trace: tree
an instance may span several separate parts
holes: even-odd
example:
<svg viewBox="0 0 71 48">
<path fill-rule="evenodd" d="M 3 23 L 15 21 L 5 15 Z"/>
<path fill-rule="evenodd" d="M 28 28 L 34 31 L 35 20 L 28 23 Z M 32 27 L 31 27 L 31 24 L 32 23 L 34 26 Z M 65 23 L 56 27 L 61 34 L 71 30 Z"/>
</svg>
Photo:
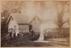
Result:
<svg viewBox="0 0 71 48">
<path fill-rule="evenodd" d="M 58 18 L 58 20 L 56 24 L 58 25 L 58 37 L 63 37 L 63 28 L 62 28 L 64 24 L 65 23 L 69 21 L 70 20 L 64 21 L 63 22 L 64 12 L 65 6 L 67 2 L 62 2 L 62 9 L 60 13 L 58 12 L 57 20 Z"/>
</svg>

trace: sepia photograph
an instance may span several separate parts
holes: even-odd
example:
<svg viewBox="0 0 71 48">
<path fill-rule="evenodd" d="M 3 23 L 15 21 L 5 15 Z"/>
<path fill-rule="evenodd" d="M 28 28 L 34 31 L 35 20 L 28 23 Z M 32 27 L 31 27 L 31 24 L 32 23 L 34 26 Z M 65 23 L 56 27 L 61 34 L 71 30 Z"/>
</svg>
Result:
<svg viewBox="0 0 71 48">
<path fill-rule="evenodd" d="M 1 9 L 2 7 L 1 12 L 1 47 L 70 47 L 70 14 L 69 16 L 70 12 L 69 14 L 70 10 L 70 1 L 68 0 L 64 1 L 58 0 L 44 0 L 40 1 L 42 0 L 37 1 L 39 0 L 23 1 L 16 1 L 12 0 L 14 1 L 2 1 L 1 4 Z"/>
</svg>

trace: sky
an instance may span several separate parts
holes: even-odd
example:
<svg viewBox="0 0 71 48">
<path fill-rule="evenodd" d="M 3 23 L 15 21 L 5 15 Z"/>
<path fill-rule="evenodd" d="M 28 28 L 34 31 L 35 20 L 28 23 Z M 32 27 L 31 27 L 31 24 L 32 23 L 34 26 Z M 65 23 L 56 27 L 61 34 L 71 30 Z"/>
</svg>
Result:
<svg viewBox="0 0 71 48">
<path fill-rule="evenodd" d="M 9 2 L 5 4 L 4 2 L 3 7 L 4 8 L 8 9 L 12 12 L 12 9 L 16 9 L 21 11 L 21 13 L 16 12 L 18 13 L 12 13 L 11 14 L 16 20 L 16 21 L 21 23 L 21 22 L 25 23 L 23 22 L 29 22 L 34 18 L 32 17 L 37 16 L 41 19 L 42 23 L 41 22 L 40 27 L 41 29 L 50 28 L 58 28 L 58 27 L 55 22 L 57 22 L 57 17 L 59 12 L 60 13 L 62 10 L 63 5 L 62 7 L 62 5 L 63 1 L 62 3 L 58 2 L 49 1 L 47 2 L 34 2 L 30 1 L 32 2 L 24 2 L 20 3 L 22 2 L 15 3 L 17 2 L 11 3 L 13 2 Z M 65 5 L 64 14 L 63 20 L 66 21 L 69 17 L 68 5 Z M 68 26 L 67 22 L 65 25 L 64 23 L 64 28 L 65 26 L 68 27 Z M 8 4 L 9 4 L 9 5 L 8 6 Z"/>
</svg>

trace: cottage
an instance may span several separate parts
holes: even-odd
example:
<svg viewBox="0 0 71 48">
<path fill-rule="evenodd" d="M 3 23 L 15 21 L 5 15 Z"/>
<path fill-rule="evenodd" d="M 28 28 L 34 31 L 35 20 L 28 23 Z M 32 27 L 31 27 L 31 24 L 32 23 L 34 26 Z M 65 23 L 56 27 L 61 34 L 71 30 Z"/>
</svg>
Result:
<svg viewBox="0 0 71 48">
<path fill-rule="evenodd" d="M 33 37 L 38 38 L 40 32 L 40 28 L 39 28 L 41 21 L 39 17 L 35 16 L 31 18 L 30 18 L 27 16 L 23 16 L 20 14 L 16 14 L 18 13 L 14 14 L 11 14 L 16 20 L 18 22 L 19 28 L 19 34 L 20 32 L 23 37 L 23 34 L 27 33 L 32 34 L 33 34 L 33 36 L 31 36 L 31 37 L 35 36 Z M 31 31 L 30 29 L 30 24 L 32 27 Z M 18 16 L 18 17 L 17 18 L 17 16 Z M 35 33 L 32 33 L 33 32 Z M 34 34 L 35 34 L 36 35 L 34 35 Z"/>
<path fill-rule="evenodd" d="M 34 16 L 30 22 L 31 26 L 32 24 L 33 29 L 36 33 L 39 32 L 40 32 L 40 27 L 39 29 L 41 22 L 41 20 L 38 16 Z"/>
<path fill-rule="evenodd" d="M 12 37 L 14 37 L 14 34 L 17 36 L 19 32 L 19 26 L 15 19 L 14 20 L 12 16 L 11 18 L 8 25 L 8 32 L 10 33 L 11 32 L 12 33 Z"/>
<path fill-rule="evenodd" d="M 16 21 L 10 14 L 8 10 L 4 10 L 1 15 L 1 29 L 2 37 L 5 38 L 3 37 L 8 37 L 10 32 L 11 34 L 12 32 L 11 37 L 15 36 L 14 35 L 15 32 L 16 37 L 19 32 L 19 27 Z"/>
</svg>

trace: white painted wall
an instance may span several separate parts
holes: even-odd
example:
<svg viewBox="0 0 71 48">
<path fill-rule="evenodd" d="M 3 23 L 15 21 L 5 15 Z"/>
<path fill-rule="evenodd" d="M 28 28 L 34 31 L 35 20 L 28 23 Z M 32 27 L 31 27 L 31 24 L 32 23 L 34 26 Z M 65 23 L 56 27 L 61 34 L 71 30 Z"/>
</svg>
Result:
<svg viewBox="0 0 71 48">
<path fill-rule="evenodd" d="M 11 29 L 12 27 L 13 31 L 12 29 L 12 34 L 16 33 L 16 37 L 19 32 L 19 26 L 16 21 L 15 19 L 11 19 L 8 25 L 8 32 L 11 32 L 10 28 Z M 15 33 L 14 31 L 15 29 Z"/>
</svg>

